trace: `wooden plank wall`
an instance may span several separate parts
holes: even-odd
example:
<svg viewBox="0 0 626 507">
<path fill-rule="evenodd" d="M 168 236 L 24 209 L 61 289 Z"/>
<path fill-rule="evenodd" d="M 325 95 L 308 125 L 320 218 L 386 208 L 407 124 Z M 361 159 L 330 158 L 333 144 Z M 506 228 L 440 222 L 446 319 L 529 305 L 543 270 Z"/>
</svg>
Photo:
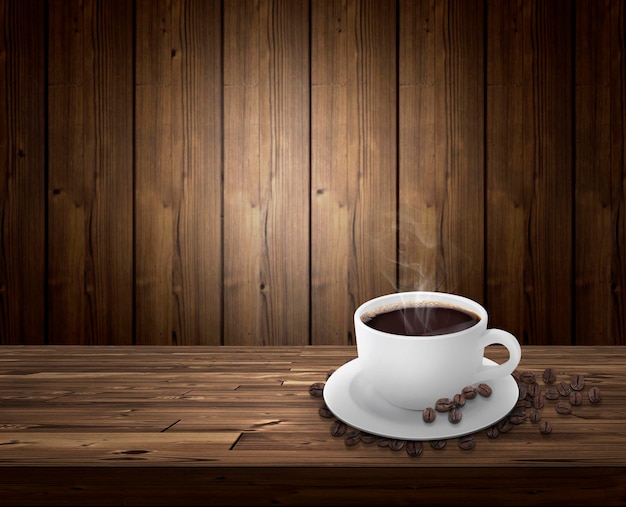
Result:
<svg viewBox="0 0 626 507">
<path fill-rule="evenodd" d="M 0 0 L 0 344 L 282 345 L 353 344 L 352 312 L 365 299 L 396 290 L 418 289 L 451 291 L 477 299 L 490 310 L 490 325 L 509 329 L 524 344 L 626 345 L 626 89 L 625 6 L 623 0 L 11 0 Z"/>
</svg>

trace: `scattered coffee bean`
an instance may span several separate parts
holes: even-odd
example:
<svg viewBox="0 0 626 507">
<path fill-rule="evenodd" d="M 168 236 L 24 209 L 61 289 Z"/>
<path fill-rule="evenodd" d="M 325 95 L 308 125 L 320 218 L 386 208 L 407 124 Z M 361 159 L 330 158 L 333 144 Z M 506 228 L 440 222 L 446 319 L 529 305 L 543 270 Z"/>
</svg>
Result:
<svg viewBox="0 0 626 507">
<path fill-rule="evenodd" d="M 537 394 L 537 395 L 533 397 L 533 407 L 536 409 L 540 409 L 544 407 L 545 403 L 545 399 L 544 395 L 540 394 Z"/>
<path fill-rule="evenodd" d="M 519 425 L 524 423 L 528 417 L 525 411 L 522 413 L 518 413 L 511 415 L 509 415 L 508 420 L 511 424 L 515 425 Z"/>
<path fill-rule="evenodd" d="M 329 379 L 332 374 L 337 370 L 335 369 L 330 369 L 332 370 L 328 370 L 326 377 L 327 381 Z"/>
<path fill-rule="evenodd" d="M 345 437 L 344 441 L 346 446 L 353 446 L 357 445 L 360 441 L 360 431 L 356 430 L 349 430 L 345 435 Z"/>
<path fill-rule="evenodd" d="M 474 385 L 471 385 L 467 386 L 462 389 L 462 393 L 466 400 L 470 400 L 473 399 L 477 396 L 477 392 L 476 387 L 472 386 Z"/>
<path fill-rule="evenodd" d="M 500 432 L 497 426 L 498 425 L 494 425 L 487 428 L 486 433 L 489 438 L 496 438 L 499 436 Z"/>
<path fill-rule="evenodd" d="M 473 435 L 465 435 L 467 436 L 460 437 L 458 440 L 458 445 L 461 449 L 465 450 L 469 450 L 475 447 L 476 444 L 475 439 Z"/>
<path fill-rule="evenodd" d="M 318 383 L 314 383 L 310 386 L 309 391 L 310 395 L 316 397 L 322 397 L 323 395 L 323 391 L 325 384 L 321 382 L 316 382 Z"/>
<path fill-rule="evenodd" d="M 423 420 L 428 423 L 430 423 L 434 421 L 436 417 L 436 413 L 434 409 L 432 407 L 428 407 L 424 409 L 423 414 Z"/>
<path fill-rule="evenodd" d="M 551 384 L 555 382 L 556 380 L 556 373 L 554 369 L 552 368 L 546 368 L 543 373 L 542 376 L 543 380 L 545 384 Z"/>
<path fill-rule="evenodd" d="M 588 393 L 588 398 L 591 403 L 599 403 L 602 399 L 602 395 L 600 389 L 597 387 L 591 387 Z"/>
<path fill-rule="evenodd" d="M 374 443 L 377 439 L 378 438 L 377 436 L 370 433 L 365 432 L 361 432 L 360 437 L 361 442 L 368 444 Z"/>
<path fill-rule="evenodd" d="M 541 388 L 539 384 L 536 382 L 532 382 L 534 383 L 529 384 L 527 389 L 530 396 L 533 397 L 537 395 L 541 392 Z"/>
<path fill-rule="evenodd" d="M 435 409 L 440 412 L 447 412 L 451 410 L 453 406 L 453 401 L 449 398 L 441 398 L 436 401 L 435 405 Z"/>
<path fill-rule="evenodd" d="M 563 381 L 558 384 L 557 389 L 560 395 L 560 396 L 567 397 L 571 392 L 571 386 L 567 383 Z"/>
<path fill-rule="evenodd" d="M 521 373 L 518 369 L 515 369 L 511 374 L 516 381 L 520 381 Z"/>
<path fill-rule="evenodd" d="M 570 383 L 571 387 L 574 391 L 579 391 L 583 390 L 585 383 L 585 379 L 583 375 L 581 374 L 573 374 L 570 379 Z"/>
<path fill-rule="evenodd" d="M 461 409 L 457 407 L 453 407 L 448 413 L 448 420 L 453 424 L 457 424 L 461 421 L 462 417 L 462 413 Z"/>
<path fill-rule="evenodd" d="M 492 390 L 490 386 L 485 383 L 481 383 L 477 386 L 477 390 L 478 394 L 484 397 L 488 397 L 492 394 Z"/>
<path fill-rule="evenodd" d="M 391 439 L 389 440 L 389 444 L 388 446 L 391 450 L 396 451 L 402 450 L 405 446 L 406 442 L 405 440 L 395 439 Z"/>
<path fill-rule="evenodd" d="M 519 393 L 518 396 L 518 400 L 523 400 L 525 399 L 528 392 L 528 390 L 527 385 L 519 381 L 518 386 Z"/>
<path fill-rule="evenodd" d="M 331 435 L 335 437 L 340 437 L 344 435 L 346 433 L 347 429 L 347 425 L 343 422 L 339 420 L 337 420 L 332 424 L 331 429 Z"/>
<path fill-rule="evenodd" d="M 412 457 L 416 457 L 422 455 L 423 451 L 423 446 L 422 442 L 416 441 L 407 441 L 406 444 L 405 448 L 408 455 Z"/>
<path fill-rule="evenodd" d="M 573 391 L 570 395 L 569 397 L 569 401 L 572 406 L 578 406 L 582 404 L 582 394 L 578 391 Z"/>
<path fill-rule="evenodd" d="M 318 412 L 321 417 L 328 418 L 332 418 L 335 416 L 334 415 L 328 407 L 324 404 L 319 408 Z"/>
<path fill-rule="evenodd" d="M 537 409 L 533 409 L 530 414 L 529 418 L 532 423 L 536 423 L 540 421 L 542 417 L 542 413 L 541 410 Z"/>
<path fill-rule="evenodd" d="M 528 370 L 521 373 L 520 378 L 521 381 L 526 384 L 530 384 L 534 382 L 536 377 L 534 372 Z"/>
<path fill-rule="evenodd" d="M 447 440 L 431 440 L 430 443 L 431 447 L 435 449 L 442 449 L 446 446 L 447 442 Z"/>
<path fill-rule="evenodd" d="M 572 405 L 568 402 L 558 402 L 555 408 L 557 413 L 564 415 L 570 414 L 572 410 Z"/>
<path fill-rule="evenodd" d="M 509 418 L 505 418 L 500 421 L 497 424 L 498 431 L 501 433 L 507 433 L 512 430 L 514 426 L 508 419 Z"/>
<path fill-rule="evenodd" d="M 380 437 L 382 438 L 378 438 L 377 443 L 379 447 L 389 447 L 390 439 L 385 437 Z"/>
<path fill-rule="evenodd" d="M 544 434 L 548 434 L 552 432 L 552 423 L 548 421 L 543 421 L 540 426 L 540 433 Z"/>
<path fill-rule="evenodd" d="M 457 407 L 461 407 L 465 405 L 466 401 L 465 396 L 461 393 L 459 393 L 454 395 L 453 400 L 453 405 Z"/>
<path fill-rule="evenodd" d="M 545 394 L 545 398 L 549 400 L 555 400 L 559 398 L 560 396 L 558 389 L 554 386 L 550 386 L 546 391 Z"/>
</svg>

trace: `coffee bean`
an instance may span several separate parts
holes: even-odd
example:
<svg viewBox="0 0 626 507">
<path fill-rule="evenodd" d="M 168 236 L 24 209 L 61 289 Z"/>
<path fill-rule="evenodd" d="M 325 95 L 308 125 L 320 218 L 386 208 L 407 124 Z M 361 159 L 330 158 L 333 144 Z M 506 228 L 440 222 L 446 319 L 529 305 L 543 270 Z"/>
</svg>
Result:
<svg viewBox="0 0 626 507">
<path fill-rule="evenodd" d="M 337 370 L 335 369 L 330 369 L 332 370 L 328 370 L 326 377 L 327 381 L 329 379 L 332 374 Z"/>
<path fill-rule="evenodd" d="M 422 455 L 423 451 L 423 446 L 422 442 L 416 441 L 407 441 L 405 446 L 406 452 L 409 456 L 414 457 L 416 457 Z"/>
<path fill-rule="evenodd" d="M 474 399 L 477 395 L 477 392 L 476 387 L 472 386 L 474 385 L 471 385 L 467 386 L 462 389 L 462 393 L 466 400 Z"/>
<path fill-rule="evenodd" d="M 534 372 L 528 370 L 521 373 L 520 378 L 521 381 L 526 384 L 530 384 L 534 382 L 536 377 Z"/>
<path fill-rule="evenodd" d="M 514 426 L 508 419 L 509 418 L 505 418 L 503 419 L 497 423 L 497 427 L 500 433 L 507 433 L 512 430 Z"/>
<path fill-rule="evenodd" d="M 402 450 L 405 446 L 406 442 L 405 440 L 395 439 L 391 439 L 389 440 L 389 444 L 388 446 L 391 450 L 396 451 Z"/>
<path fill-rule="evenodd" d="M 560 396 L 558 389 L 554 386 L 551 386 L 546 390 L 545 394 L 545 398 L 551 400 L 555 400 L 559 398 Z"/>
<path fill-rule="evenodd" d="M 534 383 L 529 384 L 527 390 L 528 388 L 528 394 L 532 397 L 533 397 L 540 393 L 541 389 L 541 388 L 537 382 L 532 382 Z"/>
<path fill-rule="evenodd" d="M 335 416 L 334 415 L 328 407 L 324 404 L 319 408 L 318 412 L 321 417 L 328 418 L 332 418 Z"/>
<path fill-rule="evenodd" d="M 556 373 L 554 369 L 552 368 L 546 368 L 543 373 L 542 376 L 543 380 L 545 384 L 551 384 L 555 382 L 556 380 Z"/>
<path fill-rule="evenodd" d="M 511 374 L 516 381 L 520 381 L 521 373 L 518 369 L 515 369 Z"/>
<path fill-rule="evenodd" d="M 466 401 L 465 396 L 461 393 L 459 393 L 454 395 L 453 400 L 453 405 L 457 407 L 461 407 L 465 405 Z"/>
<path fill-rule="evenodd" d="M 346 433 L 344 441 L 346 446 L 353 446 L 357 445 L 360 441 L 360 431 L 356 430 L 351 430 Z"/>
<path fill-rule="evenodd" d="M 572 410 L 572 405 L 568 402 L 558 402 L 555 408 L 557 413 L 564 415 L 570 414 Z"/>
<path fill-rule="evenodd" d="M 378 438 L 377 436 L 370 433 L 365 432 L 361 432 L 360 437 L 361 442 L 368 444 L 374 443 L 377 439 Z"/>
<path fill-rule="evenodd" d="M 599 388 L 597 387 L 591 387 L 588 393 L 588 397 L 590 402 L 595 404 L 600 402 L 602 399 L 602 394 Z"/>
<path fill-rule="evenodd" d="M 488 384 L 484 383 L 480 383 L 477 387 L 477 391 L 480 395 L 484 397 L 488 397 L 492 394 L 492 390 L 490 386 Z"/>
<path fill-rule="evenodd" d="M 442 449 L 446 446 L 447 442 L 447 440 L 431 440 L 430 443 L 431 447 L 435 449 Z"/>
<path fill-rule="evenodd" d="M 563 381 L 558 384 L 557 389 L 560 395 L 560 396 L 567 397 L 571 392 L 571 386 L 567 383 Z"/>
<path fill-rule="evenodd" d="M 552 432 L 552 423 L 548 421 L 543 421 L 540 426 L 540 432 L 543 434 L 548 434 Z"/>
<path fill-rule="evenodd" d="M 378 437 L 377 443 L 379 447 L 389 447 L 390 439 L 385 437 L 380 437 L 379 439 Z"/>
<path fill-rule="evenodd" d="M 344 435 L 346 433 L 347 429 L 347 425 L 343 422 L 339 420 L 336 420 L 331 427 L 331 435 L 335 437 L 340 437 Z"/>
<path fill-rule="evenodd" d="M 323 395 L 323 391 L 325 384 L 321 382 L 316 382 L 318 383 L 313 383 L 309 388 L 309 392 L 311 396 L 318 397 L 322 397 Z"/>
<path fill-rule="evenodd" d="M 585 379 L 583 375 L 581 374 L 573 374 L 570 379 L 570 383 L 571 387 L 574 391 L 581 391 L 584 387 L 585 383 Z"/>
<path fill-rule="evenodd" d="M 453 406 L 453 401 L 449 398 L 441 398 L 436 401 L 435 405 L 435 409 L 440 412 L 447 412 L 451 410 Z"/>
<path fill-rule="evenodd" d="M 457 407 L 453 407 L 448 413 L 448 420 L 453 424 L 457 424 L 461 421 L 462 417 L 462 413 L 461 409 Z"/>
<path fill-rule="evenodd" d="M 520 414 L 508 415 L 508 420 L 511 424 L 518 425 L 523 424 L 526 420 L 528 418 L 527 414 L 524 412 Z"/>
<path fill-rule="evenodd" d="M 475 447 L 476 444 L 475 439 L 473 435 L 465 435 L 467 436 L 460 437 L 458 440 L 458 445 L 461 449 L 465 450 L 469 450 Z"/>
<path fill-rule="evenodd" d="M 533 406 L 535 409 L 539 409 L 543 408 L 545 403 L 545 399 L 544 395 L 540 394 L 537 395 L 533 397 Z"/>
<path fill-rule="evenodd" d="M 525 399 L 527 394 L 528 394 L 528 390 L 527 385 L 521 382 L 520 382 L 516 385 L 518 385 L 519 394 L 518 395 L 518 400 L 522 400 Z"/>
<path fill-rule="evenodd" d="M 582 404 L 582 396 L 580 392 L 578 391 L 574 391 L 569 395 L 569 400 L 572 406 L 578 406 Z"/>
<path fill-rule="evenodd" d="M 489 438 L 496 438 L 499 436 L 500 432 L 497 426 L 498 425 L 493 425 L 488 428 L 487 427 L 486 433 Z"/>
<path fill-rule="evenodd" d="M 532 423 L 536 423 L 540 421 L 542 417 L 542 413 L 541 410 L 537 409 L 533 409 L 530 414 L 529 418 Z"/>
<path fill-rule="evenodd" d="M 428 407 L 424 409 L 423 414 L 423 420 L 428 423 L 430 423 L 434 421 L 436 417 L 436 413 L 434 409 L 432 407 Z"/>
</svg>

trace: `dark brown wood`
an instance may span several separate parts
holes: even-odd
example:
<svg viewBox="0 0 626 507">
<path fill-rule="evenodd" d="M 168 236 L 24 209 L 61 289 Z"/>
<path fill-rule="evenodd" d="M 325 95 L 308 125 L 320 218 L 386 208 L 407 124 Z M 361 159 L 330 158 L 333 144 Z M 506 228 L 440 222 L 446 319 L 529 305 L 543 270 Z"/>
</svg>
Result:
<svg viewBox="0 0 626 507">
<path fill-rule="evenodd" d="M 40 344 L 45 342 L 45 257 L 46 253 L 45 234 L 45 173 L 44 169 L 46 145 L 44 112 L 46 102 L 45 79 L 45 18 L 44 2 L 40 0 L 21 1 L 1 0 L 0 8 L 0 217 L 0 344 Z"/>
<path fill-rule="evenodd" d="M 225 113 L 227 117 L 225 137 L 224 308 L 225 345 L 262 344 L 271 345 L 308 343 L 310 314 L 309 265 L 310 92 L 308 79 L 309 59 L 309 13 L 307 1 L 265 1 L 257 3 L 243 2 L 229 3 L 225 8 Z"/>
<path fill-rule="evenodd" d="M 173 28 L 169 1 L 144 0 L 136 3 L 137 36 L 135 72 L 135 106 L 137 111 L 135 125 L 135 148 L 136 152 L 135 173 L 135 303 L 136 322 L 135 344 L 165 345 L 173 343 L 173 321 L 175 305 L 172 276 L 173 268 L 175 230 L 176 224 L 174 219 L 176 190 L 181 188 L 173 171 L 174 130 L 172 124 L 173 108 L 179 101 L 174 100 L 172 70 Z"/>
<path fill-rule="evenodd" d="M 351 448 L 329 432 L 333 419 L 320 418 L 318 410 L 323 400 L 309 395 L 309 387 L 316 382 L 325 382 L 329 373 L 357 356 L 355 346 L 253 347 L 204 347 L 4 346 L 0 360 L 0 505 L 402 505 L 625 505 L 626 472 L 625 437 L 626 399 L 622 379 L 626 364 L 625 347 L 592 347 L 524 346 L 518 372 L 533 371 L 544 389 L 541 373 L 550 366 L 555 369 L 558 381 L 568 381 L 572 373 L 585 375 L 584 397 L 592 386 L 600 388 L 604 398 L 596 406 L 586 401 L 567 416 L 557 414 L 551 401 L 542 409 L 542 419 L 554 423 L 551 435 L 540 435 L 537 424 L 527 421 L 492 440 L 482 431 L 475 433 L 476 445 L 471 451 L 460 450 L 453 438 L 441 451 L 426 445 L 421 456 L 410 458 L 404 450 L 396 451 L 362 442 Z M 488 357 L 501 360 L 506 352 L 496 347 L 487 351 Z"/>
<path fill-rule="evenodd" d="M 398 289 L 431 288 L 462 293 L 486 304 L 493 324 L 511 331 L 525 344 L 626 344 L 625 113 L 624 1 L 618 0 L 391 1 L 339 0 L 158 0 L 152 1 L 0 0 L 0 205 L 2 209 L 0 259 L 0 344 L 319 345 L 353 343 L 352 312 L 365 299 Z"/>
</svg>

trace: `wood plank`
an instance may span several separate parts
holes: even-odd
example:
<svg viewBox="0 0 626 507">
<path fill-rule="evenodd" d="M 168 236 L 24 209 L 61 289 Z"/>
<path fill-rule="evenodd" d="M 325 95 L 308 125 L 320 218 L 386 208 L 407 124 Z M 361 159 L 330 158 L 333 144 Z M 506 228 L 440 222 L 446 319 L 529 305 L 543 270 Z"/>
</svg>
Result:
<svg viewBox="0 0 626 507">
<path fill-rule="evenodd" d="M 0 4 L 0 161 L 0 212 L 2 217 L 0 251 L 0 344 L 40 344 L 45 342 L 45 204 L 46 200 L 45 177 L 45 32 L 44 2 L 39 0 L 16 1 L 2 0 Z"/>
<path fill-rule="evenodd" d="M 337 505 L 441 504 L 530 505 L 575 504 L 583 498 L 585 505 L 623 505 L 623 492 L 626 485 L 626 438 L 623 427 L 626 393 L 621 387 L 626 355 L 625 347 L 571 346 L 524 346 L 518 373 L 532 371 L 545 389 L 541 375 L 547 366 L 555 369 L 558 381 L 568 381 L 572 372 L 585 375 L 585 394 L 591 386 L 600 387 L 604 396 L 600 404 L 583 403 L 566 416 L 554 412 L 555 401 L 547 401 L 541 415 L 555 424 L 552 434 L 543 436 L 529 420 L 492 439 L 483 431 L 475 432 L 476 446 L 468 451 L 459 448 L 456 439 L 449 439 L 443 449 L 433 449 L 427 441 L 420 456 L 410 457 L 404 448 L 397 451 L 364 442 L 351 446 L 329 432 L 333 419 L 318 416 L 321 399 L 308 394 L 309 383 L 326 380 L 329 367 L 337 367 L 356 356 L 355 346 L 249 347 L 204 347 L 14 346 L 6 345 L 0 358 L 0 397 L 3 407 L 0 434 L 0 505 L 89 505 L 93 504 L 190 505 L 256 505 L 282 502 L 291 505 Z M 502 360 L 507 352 L 498 346 L 488 348 L 489 357 Z"/>
<path fill-rule="evenodd" d="M 217 0 L 178 0 L 172 2 L 172 100 L 172 147 L 172 157 L 177 169 L 173 175 L 174 189 L 173 197 L 174 243 L 172 276 L 174 307 L 172 343 L 179 345 L 216 345 L 221 343 L 221 273 L 222 269 L 221 246 L 222 239 L 221 226 L 222 131 L 221 123 L 223 95 L 221 89 L 221 2 Z"/>
<path fill-rule="evenodd" d="M 89 295 L 85 293 L 87 269 L 86 256 L 89 252 L 89 234 L 88 229 L 90 208 L 93 197 L 90 183 L 86 183 L 89 172 L 87 165 L 84 133 L 86 126 L 87 92 L 85 88 L 85 58 L 86 34 L 85 21 L 80 1 L 55 0 L 49 3 L 48 11 L 49 39 L 48 62 L 48 105 L 49 115 L 48 126 L 49 140 L 48 185 L 49 189 L 48 210 L 48 285 L 51 297 L 48 302 L 49 320 L 49 338 L 51 343 L 85 343 L 91 334 Z"/>
<path fill-rule="evenodd" d="M 523 172 L 532 174 L 533 186 L 525 196 L 527 206 L 524 280 L 526 307 L 524 343 L 563 345 L 572 343 L 573 261 L 572 212 L 573 136 L 572 34 L 573 4 L 567 1 L 543 2 L 534 0 L 524 5 L 523 14 L 524 67 L 523 112 L 523 137 L 524 147 Z"/>
<path fill-rule="evenodd" d="M 136 4 L 137 33 L 135 79 L 136 120 L 135 125 L 135 343 L 139 345 L 172 345 L 174 307 L 172 274 L 173 268 L 175 228 L 174 215 L 174 192 L 177 187 L 174 183 L 172 109 L 172 35 L 171 2 L 167 0 L 154 1 L 144 0 Z"/>
<path fill-rule="evenodd" d="M 611 259 L 612 271 L 613 310 L 611 324 L 612 340 L 606 344 L 615 344 L 622 345 L 626 344 L 626 295 L 624 289 L 626 285 L 626 259 L 624 258 L 622 245 L 626 244 L 626 228 L 617 225 L 626 223 L 626 164 L 626 24 L 626 5 L 618 0 L 613 0 L 610 5 L 610 52 L 612 56 L 610 64 L 611 70 L 610 87 L 611 93 L 610 122 L 611 152 L 610 159 L 612 179 L 613 197 L 612 207 L 613 211 L 612 223 L 616 234 L 612 247 Z"/>
<path fill-rule="evenodd" d="M 613 317 L 612 263 L 606 260 L 612 258 L 615 226 L 612 194 L 614 181 L 611 175 L 611 86 L 611 52 L 601 48 L 611 48 L 611 17 L 609 1 L 597 2 L 582 1 L 577 4 L 576 19 L 576 37 L 575 74 L 576 139 L 575 162 L 575 214 L 576 218 L 575 241 L 575 330 L 574 343 L 589 344 L 611 343 Z"/>
<path fill-rule="evenodd" d="M 512 333 L 522 342 L 527 339 L 525 326 L 524 265 L 529 207 L 525 197 L 532 187 L 532 172 L 524 170 L 522 162 L 524 156 L 523 133 L 523 41 L 524 29 L 523 4 L 517 0 L 493 1 L 487 3 L 487 39 L 486 128 L 486 197 L 487 201 L 486 232 L 488 240 L 486 247 L 486 306 L 489 310 L 491 326 L 505 329 Z"/>
<path fill-rule="evenodd" d="M 347 116 L 348 148 L 347 172 L 350 203 L 350 248 L 348 290 L 355 307 L 371 298 L 394 291 L 397 286 L 397 254 L 395 229 L 397 200 L 397 112 L 396 9 L 385 2 L 364 2 L 356 0 L 347 3 L 348 55 L 352 55 L 348 62 Z"/>
<path fill-rule="evenodd" d="M 354 340 L 353 313 L 357 305 L 349 290 L 351 216 L 354 212 L 354 204 L 349 195 L 349 166 L 348 123 L 349 79 L 353 79 L 349 56 L 351 51 L 350 22 L 348 15 L 348 3 L 340 0 L 314 0 L 311 7 L 311 217 L 311 341 L 313 345 L 329 344 L 351 344 Z"/>
<path fill-rule="evenodd" d="M 287 2 L 266 0 L 259 2 L 229 2 L 225 7 L 225 112 L 226 116 L 224 201 L 225 205 L 224 238 L 224 324 L 226 345 L 264 344 L 269 345 L 309 343 L 309 137 L 309 88 L 307 79 L 294 79 L 293 76 L 308 76 L 309 58 L 308 46 L 309 20 L 308 3 L 300 0 Z M 248 30 L 245 38 L 237 40 L 243 29 Z"/>
<path fill-rule="evenodd" d="M 60 67 L 49 72 L 57 79 L 51 88 L 50 102 L 51 118 L 50 122 L 51 140 L 61 142 L 51 151 L 54 158 L 50 165 L 50 262 L 50 343 L 97 343 L 132 344 L 132 316 L 132 242 L 133 238 L 132 203 L 133 160 L 132 151 L 132 11 L 128 2 L 101 2 L 94 0 L 80 5 L 57 2 L 50 5 L 52 23 L 60 23 L 68 29 L 53 25 L 50 31 L 53 41 L 50 47 L 57 51 L 51 63 Z"/>
<path fill-rule="evenodd" d="M 437 154 L 435 125 L 437 120 L 435 98 L 438 93 L 435 64 L 437 52 L 441 50 L 437 31 L 438 27 L 434 2 L 402 0 L 400 4 L 399 27 L 399 123 L 400 127 L 399 176 L 399 188 L 400 196 L 398 221 L 399 227 L 399 289 L 404 290 L 435 290 L 443 288 L 442 284 L 445 279 L 445 268 L 441 258 L 441 249 L 445 248 L 440 242 L 441 218 L 445 195 L 445 175 L 435 164 Z"/>
<path fill-rule="evenodd" d="M 480 302 L 484 301 L 484 191 L 484 54 L 483 47 L 484 11 L 470 2 L 452 1 L 435 3 L 435 95 L 434 99 L 435 117 L 435 170 L 430 179 L 424 179 L 425 188 L 436 188 L 436 201 L 430 205 L 438 207 L 436 226 L 440 240 L 437 263 L 442 267 L 432 287 L 464 295 Z"/>
</svg>

